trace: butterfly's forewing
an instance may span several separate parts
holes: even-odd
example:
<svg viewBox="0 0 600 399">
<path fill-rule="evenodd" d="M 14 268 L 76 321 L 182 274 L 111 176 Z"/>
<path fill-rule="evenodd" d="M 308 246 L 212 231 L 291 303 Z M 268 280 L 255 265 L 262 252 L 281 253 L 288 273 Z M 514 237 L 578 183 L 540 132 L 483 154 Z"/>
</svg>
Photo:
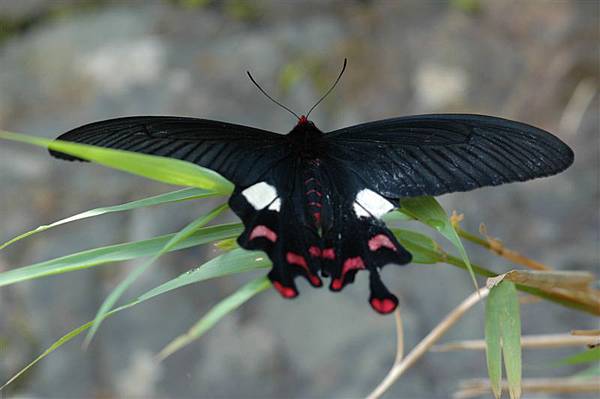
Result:
<svg viewBox="0 0 600 399">
<path fill-rule="evenodd" d="M 437 195 L 541 177 L 556 174 L 570 166 L 573 161 L 573 153 L 569 147 L 550 133 L 526 124 L 489 116 L 452 114 L 439 114 L 396 118 L 367 123 L 334 131 L 325 135 L 332 144 L 331 155 L 363 181 L 365 185 L 384 196 L 394 198 L 427 195 Z"/>
<path fill-rule="evenodd" d="M 74 129 L 58 137 L 62 140 L 173 158 L 191 162 L 204 167 L 214 170 L 237 185 L 249 185 L 256 181 L 275 164 L 288 155 L 286 147 L 282 145 L 285 136 L 263 130 L 218 121 L 181 117 L 159 116 L 140 116 L 119 118 L 92 123 Z M 52 155 L 65 160 L 79 160 L 78 158 L 59 152 L 51 151 Z"/>
</svg>

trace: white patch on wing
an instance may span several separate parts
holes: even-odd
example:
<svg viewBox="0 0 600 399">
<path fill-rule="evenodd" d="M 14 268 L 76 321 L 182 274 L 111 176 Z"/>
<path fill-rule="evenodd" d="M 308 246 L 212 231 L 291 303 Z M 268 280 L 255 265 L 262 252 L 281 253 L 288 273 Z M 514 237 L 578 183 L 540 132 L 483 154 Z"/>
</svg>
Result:
<svg viewBox="0 0 600 399">
<path fill-rule="evenodd" d="M 277 198 L 269 205 L 268 210 L 273 210 L 279 212 L 281 207 L 281 202 L 280 198 Z"/>
<path fill-rule="evenodd" d="M 353 203 L 353 207 L 355 214 L 359 217 L 369 217 L 371 216 L 361 205 L 356 202 Z"/>
<path fill-rule="evenodd" d="M 363 189 L 356 196 L 354 204 L 354 211 L 358 217 L 367 217 L 372 216 L 379 218 L 395 208 L 393 204 L 383 197 L 371 190 L 367 189 Z"/>
<path fill-rule="evenodd" d="M 249 187 L 242 191 L 242 194 L 246 199 L 256 210 L 260 210 L 266 207 L 270 204 L 274 207 L 279 206 L 273 201 L 277 199 L 277 193 L 275 187 L 272 186 L 265 182 L 260 182 Z"/>
</svg>

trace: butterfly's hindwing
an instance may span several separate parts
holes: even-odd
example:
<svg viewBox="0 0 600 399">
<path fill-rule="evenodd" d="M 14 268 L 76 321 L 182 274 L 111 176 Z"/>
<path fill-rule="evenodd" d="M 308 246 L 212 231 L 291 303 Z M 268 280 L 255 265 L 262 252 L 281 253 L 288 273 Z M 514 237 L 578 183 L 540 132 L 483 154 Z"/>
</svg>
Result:
<svg viewBox="0 0 600 399">
<path fill-rule="evenodd" d="M 286 298 L 298 296 L 298 290 L 294 281 L 295 277 L 302 276 L 316 288 L 323 284 L 319 275 L 330 278 L 329 288 L 333 291 L 339 291 L 354 281 L 355 275 L 362 270 L 368 271 L 370 275 L 371 296 L 369 300 L 374 309 L 381 313 L 387 313 L 395 309 L 397 300 L 382 283 L 379 274 L 379 269 L 388 264 L 405 264 L 410 262 L 411 256 L 378 218 L 395 207 L 393 203 L 368 189 L 361 188 L 361 183 L 351 174 L 344 173 L 333 161 L 314 161 L 300 162 L 290 159 L 267 175 L 269 180 L 256 183 L 249 187 L 236 189 L 230 200 L 230 206 L 243 221 L 246 228 L 237 241 L 245 249 L 260 249 L 267 253 L 273 264 L 269 277 L 278 291 Z M 334 176 L 326 170 L 336 170 Z"/>
</svg>

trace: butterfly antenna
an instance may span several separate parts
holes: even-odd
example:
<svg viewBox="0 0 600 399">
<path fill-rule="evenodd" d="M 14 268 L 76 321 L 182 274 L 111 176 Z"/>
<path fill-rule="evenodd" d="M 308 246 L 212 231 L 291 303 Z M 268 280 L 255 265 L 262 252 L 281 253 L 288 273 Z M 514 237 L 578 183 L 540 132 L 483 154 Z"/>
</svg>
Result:
<svg viewBox="0 0 600 399">
<path fill-rule="evenodd" d="M 326 98 L 336 86 L 340 80 L 346 68 L 347 62 L 347 58 L 344 58 L 344 62 L 341 71 L 333 84 L 325 94 L 311 107 L 306 116 L 308 119 L 308 117 L 313 110 Z"/>
<path fill-rule="evenodd" d="M 299 120 L 300 120 L 300 116 L 298 115 L 293 111 L 289 108 L 273 98 L 264 90 L 262 88 L 255 80 L 249 71 L 247 71 L 247 74 L 252 82 L 266 97 L 279 106 L 292 114 Z"/>
</svg>

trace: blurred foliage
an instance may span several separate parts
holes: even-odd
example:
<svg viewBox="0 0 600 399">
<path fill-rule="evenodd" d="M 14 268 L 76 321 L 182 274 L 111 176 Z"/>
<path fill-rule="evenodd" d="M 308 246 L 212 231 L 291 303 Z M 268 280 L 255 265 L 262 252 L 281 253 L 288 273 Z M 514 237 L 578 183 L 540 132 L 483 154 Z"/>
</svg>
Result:
<svg viewBox="0 0 600 399">
<path fill-rule="evenodd" d="M 481 12 L 483 7 L 481 1 L 482 0 L 451 0 L 450 5 L 454 8 L 468 14 L 477 14 Z"/>
<path fill-rule="evenodd" d="M 253 22 L 259 19 L 263 11 L 259 3 L 245 0 L 166 0 L 167 2 L 177 6 L 189 9 L 208 9 L 215 10 L 233 19 L 246 22 Z"/>
<path fill-rule="evenodd" d="M 57 1 L 45 3 L 43 7 L 37 7 L 34 12 L 25 13 L 21 16 L 13 16 L 0 14 L 0 43 L 14 36 L 22 34 L 37 26 L 48 22 L 71 17 L 77 14 L 93 11 L 110 2 L 107 0 L 87 0 L 85 1 Z"/>
</svg>

